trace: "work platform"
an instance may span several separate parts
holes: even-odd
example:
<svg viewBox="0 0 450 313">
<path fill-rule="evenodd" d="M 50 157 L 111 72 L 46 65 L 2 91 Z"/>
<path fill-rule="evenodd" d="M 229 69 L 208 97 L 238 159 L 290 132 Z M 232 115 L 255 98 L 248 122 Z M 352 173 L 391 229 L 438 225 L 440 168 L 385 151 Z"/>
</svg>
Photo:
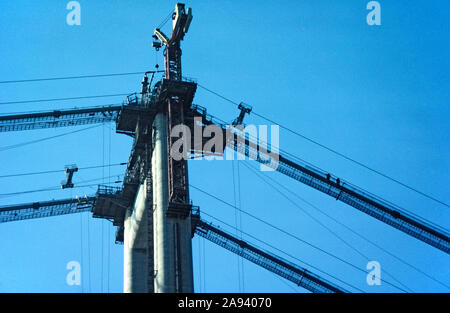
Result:
<svg viewBox="0 0 450 313">
<path fill-rule="evenodd" d="M 130 94 L 118 113 L 116 121 L 116 132 L 129 135 L 134 139 L 123 182 L 122 188 L 114 188 L 100 185 L 97 194 L 97 201 L 93 209 L 93 217 L 111 220 L 116 227 L 117 225 L 116 242 L 123 242 L 125 212 L 127 207 L 131 207 L 136 197 L 138 186 L 150 175 L 148 166 L 150 162 L 150 152 L 152 145 L 151 126 L 157 113 L 168 110 L 168 99 L 174 99 L 182 103 L 184 114 L 191 120 L 196 112 L 191 106 L 197 87 L 196 82 L 186 81 L 179 81 L 163 79 L 154 85 L 151 91 L 144 94 Z M 192 208 L 191 204 L 181 204 L 171 203 L 167 214 L 173 216 L 181 216 L 186 217 L 190 215 Z"/>
<path fill-rule="evenodd" d="M 175 97 L 183 103 L 186 111 L 190 108 L 196 91 L 197 85 L 196 83 L 188 81 L 178 81 L 166 79 L 163 79 L 155 84 L 155 88 L 149 93 L 148 97 L 142 97 L 142 95 L 134 94 L 127 97 L 127 104 L 124 104 L 117 118 L 116 127 L 116 132 L 133 136 L 136 134 L 136 128 L 139 121 L 147 124 L 151 124 L 157 112 L 164 110 L 165 100 L 169 97 Z"/>
</svg>

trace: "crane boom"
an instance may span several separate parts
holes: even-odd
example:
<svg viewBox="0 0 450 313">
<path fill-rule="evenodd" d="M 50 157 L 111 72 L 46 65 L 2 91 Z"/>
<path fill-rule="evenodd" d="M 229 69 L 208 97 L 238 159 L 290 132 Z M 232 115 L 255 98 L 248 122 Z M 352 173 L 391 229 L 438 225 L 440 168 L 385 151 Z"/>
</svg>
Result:
<svg viewBox="0 0 450 313">
<path fill-rule="evenodd" d="M 312 292 L 319 292 L 340 293 L 346 291 L 325 280 L 305 269 L 270 253 L 261 250 L 250 245 L 215 227 L 211 224 L 201 219 L 200 221 L 199 212 L 192 215 L 195 226 L 195 233 L 204 238 L 223 247 L 272 272 Z M 103 192 L 97 192 L 96 196 L 73 199 L 54 200 L 50 201 L 0 207 L 0 223 L 22 220 L 85 212 L 93 212 L 95 218 L 95 212 L 99 210 L 96 206 L 99 199 L 108 195 Z M 100 208 L 105 205 L 100 204 Z M 124 225 L 116 225 L 120 227 Z"/>
<path fill-rule="evenodd" d="M 450 240 L 448 231 L 425 221 L 418 217 L 411 215 L 400 208 L 378 197 L 363 191 L 357 187 L 341 180 L 319 169 L 307 164 L 302 164 L 299 161 L 295 162 L 279 154 L 277 165 L 272 167 L 277 171 L 283 174 L 307 185 L 357 209 L 405 233 L 449 254 L 450 252 Z M 242 138 L 241 143 L 235 140 L 227 141 L 225 145 L 267 166 L 273 166 L 266 161 L 270 156 L 257 144 L 247 139 Z"/>
<path fill-rule="evenodd" d="M 120 110 L 122 109 L 122 106 L 104 106 L 100 107 L 94 107 L 82 109 L 58 110 L 45 112 L 0 116 L 0 132 L 17 131 L 58 127 L 75 126 L 116 121 Z"/>
<path fill-rule="evenodd" d="M 21 220 L 55 216 L 90 211 L 95 204 L 96 197 L 87 197 L 83 198 L 58 200 L 30 203 L 26 204 L 7 206 L 0 206 L 0 223 L 15 221 Z"/>
<path fill-rule="evenodd" d="M 196 225 L 195 233 L 200 236 L 248 260 L 314 293 L 342 293 L 347 291 L 331 283 L 303 268 L 270 253 L 261 250 L 251 245 L 244 241 L 240 240 L 225 232 L 202 220 L 199 220 Z"/>
<path fill-rule="evenodd" d="M 375 218 L 423 242 L 443 251 L 448 254 L 450 253 L 450 240 L 448 231 L 425 221 L 419 217 L 413 216 L 395 205 L 386 201 L 332 175 L 305 162 L 276 153 L 277 159 L 274 163 L 270 161 L 274 155 L 265 142 L 262 148 L 257 141 L 241 130 L 234 131 L 234 137 L 224 136 L 224 146 L 234 150 L 243 155 L 304 184 L 322 192 Z M 230 126 L 206 113 L 206 109 L 195 104 L 191 110 L 195 111 L 194 115 L 202 118 L 201 122 L 204 126 L 215 125 L 221 127 L 224 133 L 230 130 Z"/>
</svg>

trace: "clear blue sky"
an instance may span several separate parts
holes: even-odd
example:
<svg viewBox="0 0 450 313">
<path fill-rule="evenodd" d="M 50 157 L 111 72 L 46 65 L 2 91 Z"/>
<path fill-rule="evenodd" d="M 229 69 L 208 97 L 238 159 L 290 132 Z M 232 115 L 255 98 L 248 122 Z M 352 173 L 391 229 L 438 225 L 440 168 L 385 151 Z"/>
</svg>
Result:
<svg viewBox="0 0 450 313">
<path fill-rule="evenodd" d="M 195 17 L 183 43 L 183 75 L 195 78 L 201 84 L 234 100 L 251 104 L 255 111 L 450 204 L 450 168 L 449 49 L 450 5 L 448 1 L 381 1 L 381 26 L 367 26 L 367 1 L 322 1 L 187 1 Z M 66 1 L 18 1 L 0 2 L 0 80 L 7 80 L 153 70 L 157 59 L 162 67 L 162 50 L 157 55 L 151 46 L 153 29 L 174 9 L 175 1 L 81 1 L 81 26 L 66 26 Z M 114 229 L 109 222 L 94 219 L 84 214 L 0 224 L 0 292 L 122 292 L 123 246 L 114 244 Z M 242 208 L 344 259 L 365 271 L 367 261 L 254 175 L 239 161 L 190 161 L 190 182 L 231 203 L 237 202 Z M 74 162 L 80 167 L 127 162 L 132 139 L 115 133 L 113 125 L 100 125 L 95 128 L 55 139 L 0 152 L 0 175 L 60 169 Z M 369 217 L 356 210 L 277 173 L 265 173 L 344 224 L 445 284 L 450 286 L 449 256 Z M 450 212 L 448 207 L 442 206 L 286 132 L 281 131 L 280 148 L 448 229 Z M 243 271 L 238 269 L 238 257 L 196 236 L 193 240 L 196 291 L 217 292 L 301 292 L 305 291 L 246 261 Z M 0 85 L 0 102 L 134 92 L 140 89 L 141 75 L 122 77 Z M 367 286 L 365 274 L 243 215 L 241 229 L 367 292 L 392 292 L 397 290 L 383 281 L 382 286 Z M 450 292 L 446 288 L 374 247 L 305 204 L 298 202 L 306 211 L 347 241 L 356 249 L 382 265 L 382 278 L 399 285 L 387 273 L 414 292 Z M 80 107 L 122 103 L 123 97 L 7 105 L 0 105 L 0 113 Z M 65 174 L 54 174 L 0 179 L 0 194 L 58 186 Z M 0 197 L 0 205 L 59 199 L 95 193 L 96 187 Z M 239 216 L 235 211 L 192 189 L 191 200 L 205 212 L 234 225 Z M 211 113 L 231 122 L 238 113 L 234 106 L 199 88 L 194 102 L 208 108 Z M 75 128 L 0 133 L 0 148 L 71 131 Z M 92 179 L 107 182 L 124 173 L 123 166 L 78 172 L 74 177 L 75 183 Z M 66 286 L 66 264 L 73 260 L 82 262 L 82 286 Z M 240 185 L 234 197 L 232 167 L 239 167 Z M 264 120 L 251 115 L 246 123 L 265 124 Z"/>
</svg>

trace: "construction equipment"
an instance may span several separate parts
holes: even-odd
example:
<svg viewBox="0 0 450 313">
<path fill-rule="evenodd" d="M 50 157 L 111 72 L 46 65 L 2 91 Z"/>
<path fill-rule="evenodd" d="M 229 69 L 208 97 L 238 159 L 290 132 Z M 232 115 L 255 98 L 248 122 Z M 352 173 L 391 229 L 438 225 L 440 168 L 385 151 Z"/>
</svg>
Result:
<svg viewBox="0 0 450 313">
<path fill-rule="evenodd" d="M 69 188 L 73 188 L 74 186 L 73 181 L 72 183 L 73 174 L 78 171 L 78 167 L 74 164 L 65 167 L 66 179 L 66 181 L 63 181 L 61 184 L 61 188 L 64 189 Z"/>
<path fill-rule="evenodd" d="M 145 72 L 142 82 L 141 92 L 129 95 L 121 106 L 96 107 L 13 115 L 0 116 L 0 132 L 7 132 L 111 122 L 115 123 L 117 133 L 126 134 L 134 139 L 122 187 L 100 186 L 95 197 L 41 202 L 0 208 L 0 222 L 5 222 L 73 213 L 91 211 L 94 217 L 110 220 L 117 227 L 116 242 L 124 242 L 124 290 L 131 292 L 193 292 L 193 281 L 191 235 L 197 234 L 313 292 L 343 292 L 346 291 L 298 266 L 267 252 L 260 250 L 204 221 L 195 212 L 189 197 L 187 159 L 174 159 L 172 154 L 177 138 L 170 135 L 176 125 L 184 125 L 193 131 L 196 121 L 200 121 L 200 128 L 215 125 L 224 132 L 242 125 L 245 114 L 250 114 L 252 107 L 242 103 L 238 106 L 240 113 L 230 126 L 208 114 L 206 109 L 193 103 L 197 83 L 183 79 L 181 68 L 181 53 L 180 42 L 188 31 L 192 18 L 192 11 L 181 4 L 176 4 L 170 38 L 157 28 L 154 32 L 155 49 L 165 48 L 165 77 L 152 85 L 155 72 Z M 220 155 L 226 147 L 353 207 L 415 238 L 448 254 L 450 250 L 449 232 L 422 219 L 327 172 L 304 162 L 285 152 L 279 153 L 277 147 L 269 147 L 246 134 L 236 131 L 231 139 L 224 135 L 223 150 L 213 152 Z M 72 177 L 77 167 L 66 168 L 67 178 L 62 188 L 73 188 Z M 195 146 L 186 154 L 191 157 L 198 153 L 210 153 Z"/>
<path fill-rule="evenodd" d="M 212 242 L 260 266 L 314 293 L 340 293 L 347 291 L 329 282 L 315 274 L 301 267 L 272 254 L 261 250 L 221 230 L 209 223 L 202 220 L 197 221 L 196 234 L 207 239 Z"/>
<path fill-rule="evenodd" d="M 236 238 L 232 235 L 216 227 L 211 223 L 204 220 L 200 219 L 200 211 L 198 207 L 194 207 L 191 217 L 193 230 L 196 234 L 230 251 L 279 276 L 288 280 L 305 289 L 315 293 L 338 293 L 347 292 L 346 290 L 334 284 L 304 268 L 270 253 L 257 248 L 247 242 L 241 240 Z M 31 204 L 8 206 L 0 207 L 0 223 L 10 222 L 16 220 L 39 218 L 64 214 L 68 214 L 92 211 L 94 217 L 103 217 L 106 212 L 99 213 L 109 206 L 102 202 L 109 198 L 113 203 L 118 199 L 112 200 L 111 195 L 120 193 L 120 189 L 109 189 L 105 186 L 101 186 L 96 195 L 80 199 L 67 199 L 55 201 L 49 201 Z M 110 219 L 114 219 L 111 213 Z"/>
<path fill-rule="evenodd" d="M 245 114 L 250 114 L 252 107 L 242 102 L 238 105 L 238 109 L 240 110 L 240 114 L 239 115 L 232 123 L 233 126 L 242 125 Z"/>
</svg>

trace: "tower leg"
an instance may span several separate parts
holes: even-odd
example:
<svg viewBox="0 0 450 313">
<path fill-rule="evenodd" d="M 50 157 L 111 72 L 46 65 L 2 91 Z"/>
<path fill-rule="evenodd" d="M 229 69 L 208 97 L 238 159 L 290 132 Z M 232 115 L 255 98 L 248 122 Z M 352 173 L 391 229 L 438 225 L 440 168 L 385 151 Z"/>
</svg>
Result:
<svg viewBox="0 0 450 313">
<path fill-rule="evenodd" d="M 167 115 L 164 113 L 158 113 L 155 117 L 153 124 L 153 140 L 154 144 L 152 160 L 153 188 L 153 198 L 155 206 L 153 215 L 154 225 L 154 266 L 155 270 L 154 289 L 157 293 L 193 292 L 192 248 L 190 218 L 169 214 L 168 158 L 169 158 L 167 146 L 168 138 L 168 128 Z"/>
<path fill-rule="evenodd" d="M 146 197 L 145 181 L 139 187 L 133 208 L 127 209 L 125 218 L 124 229 L 124 293 L 143 293 L 152 292 L 153 286 L 149 287 L 148 280 L 149 274 L 152 275 L 154 273 L 149 273 L 149 252 L 152 253 L 149 241 L 153 239 L 149 237 L 149 206 Z"/>
</svg>

